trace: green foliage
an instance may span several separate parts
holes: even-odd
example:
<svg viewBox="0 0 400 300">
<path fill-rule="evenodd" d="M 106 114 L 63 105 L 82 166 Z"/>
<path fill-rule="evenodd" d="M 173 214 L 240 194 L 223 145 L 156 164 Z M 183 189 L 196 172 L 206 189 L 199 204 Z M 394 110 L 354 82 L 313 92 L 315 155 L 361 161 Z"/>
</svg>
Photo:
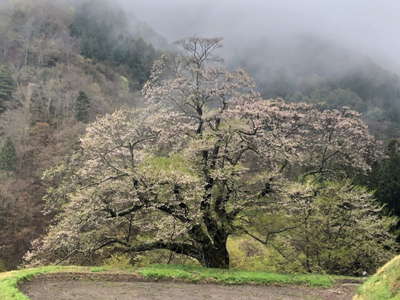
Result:
<svg viewBox="0 0 400 300">
<path fill-rule="evenodd" d="M 7 67 L 3 66 L 0 65 L 0 113 L 5 111 L 6 110 L 6 106 L 5 102 L 11 100 L 14 92 L 16 88 L 16 84 L 14 80 L 11 75 L 11 73 Z"/>
<path fill-rule="evenodd" d="M 16 170 L 17 158 L 16 150 L 14 145 L 10 137 L 8 137 L 0 150 L 0 170 L 9 171 L 14 171 Z"/>
<path fill-rule="evenodd" d="M 376 274 L 369 279 L 358 289 L 357 294 L 353 299 L 356 300 L 400 300 L 400 256 L 397 256 L 380 269 Z"/>
<path fill-rule="evenodd" d="M 297 274 L 293 275 L 262 272 L 252 272 L 246 271 L 206 268 L 190 265 L 153 265 L 151 266 L 142 268 L 138 270 L 138 273 L 146 277 L 154 279 L 164 279 L 168 278 L 177 279 L 181 279 L 193 282 L 205 281 L 208 282 L 215 282 L 227 284 L 248 284 L 252 283 L 261 284 L 285 284 L 304 285 L 318 287 L 331 287 L 335 282 L 334 278 L 326 275 L 305 275 Z"/>
<path fill-rule="evenodd" d="M 104 265 L 108 267 L 122 269 L 131 268 L 132 266 L 132 258 L 130 255 L 124 254 L 113 254 L 112 256 L 107 259 L 106 259 L 103 261 Z"/>
<path fill-rule="evenodd" d="M 374 165 L 367 179 L 367 183 L 369 187 L 375 190 L 375 196 L 378 201 L 385 206 L 387 213 L 400 217 L 400 142 L 396 140 L 392 140 L 388 146 L 387 153 L 387 157 Z"/>
<path fill-rule="evenodd" d="M 187 181 L 194 181 L 198 180 L 197 176 L 193 170 L 191 163 L 182 156 L 177 154 L 174 154 L 168 157 L 155 156 L 151 156 L 147 159 L 142 162 L 139 169 L 146 174 L 160 179 L 164 178 L 177 177 L 184 179 L 186 178 Z"/>
<path fill-rule="evenodd" d="M 280 255 L 278 251 L 272 247 L 263 245 L 247 236 L 236 236 L 230 238 L 228 241 L 228 248 L 230 255 L 230 266 L 234 269 L 254 271 L 265 271 L 277 273 L 305 273 L 306 271 L 304 267 L 297 261 L 289 261 Z"/>
<path fill-rule="evenodd" d="M 360 275 L 364 272 L 372 273 L 379 266 L 393 256 L 397 248 L 394 235 L 389 232 L 396 219 L 381 216 L 381 207 L 377 205 L 372 193 L 368 191 L 363 187 L 353 185 L 348 181 L 316 183 L 312 181 L 307 182 L 291 185 L 288 192 L 288 197 L 276 207 L 277 213 L 282 215 L 284 222 L 273 223 L 269 222 L 260 222 L 255 225 L 255 230 L 261 234 L 265 243 L 280 249 L 279 254 L 288 260 L 291 264 L 300 263 L 305 271 L 312 272 L 334 274 Z"/>
<path fill-rule="evenodd" d="M 75 118 L 76 120 L 84 123 L 88 123 L 89 121 L 90 100 L 86 93 L 82 91 L 80 91 L 78 96 L 75 102 L 74 108 L 75 112 Z"/>
</svg>

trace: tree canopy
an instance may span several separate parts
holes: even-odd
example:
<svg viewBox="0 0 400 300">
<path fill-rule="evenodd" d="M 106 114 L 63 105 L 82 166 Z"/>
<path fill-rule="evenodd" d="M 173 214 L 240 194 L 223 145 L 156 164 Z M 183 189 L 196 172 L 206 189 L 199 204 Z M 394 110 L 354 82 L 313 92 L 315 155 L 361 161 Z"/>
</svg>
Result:
<svg viewBox="0 0 400 300">
<path fill-rule="evenodd" d="M 252 79 L 244 70 L 228 71 L 214 55 L 214 50 L 221 46 L 221 39 L 188 38 L 179 42 L 182 52 L 181 56 L 164 56 L 155 63 L 150 79 L 142 89 L 147 103 L 143 109 L 121 110 L 103 117 L 89 125 L 81 141 L 81 147 L 68 162 L 48 172 L 47 178 L 63 178 L 57 189 L 52 188 L 47 196 L 48 205 L 59 211 L 58 223 L 51 228 L 47 236 L 35 244 L 35 250 L 26 257 L 30 259 L 41 258 L 49 261 L 82 259 L 101 254 L 111 247 L 113 251 L 139 252 L 157 249 L 165 249 L 192 257 L 207 267 L 229 268 L 229 256 L 226 245 L 228 237 L 242 229 L 240 217 L 250 210 L 268 207 L 285 193 L 282 183 L 294 174 L 319 176 L 320 179 L 345 177 L 354 172 L 365 172 L 379 153 L 375 140 L 370 136 L 358 113 L 348 110 L 325 110 L 317 106 L 301 103 L 286 103 L 282 100 L 264 100 L 259 95 Z"/>
<path fill-rule="evenodd" d="M 316 182 L 314 178 L 310 177 L 304 182 L 289 182 L 285 187 L 286 193 L 271 207 L 267 209 L 256 208 L 243 217 L 243 221 L 249 225 L 250 230 L 246 229 L 246 233 L 264 245 L 277 249 L 279 255 L 283 257 L 287 263 L 300 270 L 317 273 L 361 275 L 365 272 L 370 274 L 374 272 L 377 266 L 381 265 L 391 258 L 398 249 L 394 236 L 390 229 L 396 223 L 397 219 L 392 217 L 382 217 L 383 206 L 377 203 L 372 192 L 361 186 L 356 186 L 349 180 Z"/>
</svg>

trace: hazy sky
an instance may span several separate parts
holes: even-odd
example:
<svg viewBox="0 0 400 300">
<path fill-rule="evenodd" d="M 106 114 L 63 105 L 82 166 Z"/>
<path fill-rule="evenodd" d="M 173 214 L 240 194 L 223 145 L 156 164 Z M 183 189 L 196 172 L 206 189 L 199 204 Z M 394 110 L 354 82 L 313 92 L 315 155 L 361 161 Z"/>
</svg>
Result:
<svg viewBox="0 0 400 300">
<path fill-rule="evenodd" d="M 385 58 L 400 65 L 399 55 L 400 51 L 400 0 L 212 0 L 118 0 L 123 2 L 125 6 L 141 19 L 149 24 L 158 32 L 171 41 L 187 36 L 195 35 L 200 36 L 224 36 L 226 45 L 238 45 L 238 43 L 251 43 L 252 40 L 267 37 L 279 43 L 281 37 L 289 37 L 293 34 L 314 34 L 372 56 L 379 56 L 381 60 Z"/>
</svg>

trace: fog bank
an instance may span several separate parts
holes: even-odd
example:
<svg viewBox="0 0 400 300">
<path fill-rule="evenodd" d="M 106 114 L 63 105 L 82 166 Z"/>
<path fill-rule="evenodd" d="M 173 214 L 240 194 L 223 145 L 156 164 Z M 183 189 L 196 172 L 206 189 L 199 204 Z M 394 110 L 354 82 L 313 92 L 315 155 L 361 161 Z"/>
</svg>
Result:
<svg viewBox="0 0 400 300">
<path fill-rule="evenodd" d="M 315 36 L 326 41 L 371 57 L 388 66 L 400 64 L 398 56 L 400 49 L 400 44 L 398 36 L 400 1 L 396 0 L 371 1 L 359 0 L 304 0 L 300 1 L 288 0 L 220 0 L 216 1 L 206 0 L 134 0 L 119 0 L 128 12 L 133 13 L 151 26 L 170 41 L 191 35 L 204 36 L 220 36 L 225 38 L 225 50 L 231 53 L 243 48 L 250 48 L 260 44 L 259 40 L 266 40 L 270 43 L 278 44 L 290 41 L 294 36 L 303 35 Z"/>
</svg>

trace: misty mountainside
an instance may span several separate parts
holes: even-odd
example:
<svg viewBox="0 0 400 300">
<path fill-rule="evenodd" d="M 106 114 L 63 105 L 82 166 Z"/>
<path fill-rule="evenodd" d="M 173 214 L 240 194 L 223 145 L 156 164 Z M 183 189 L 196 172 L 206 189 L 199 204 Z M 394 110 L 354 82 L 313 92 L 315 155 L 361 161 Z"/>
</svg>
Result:
<svg viewBox="0 0 400 300">
<path fill-rule="evenodd" d="M 0 267 L 12 268 L 16 266 L 34 238 L 41 234 L 51 217 L 43 213 L 43 196 L 47 188 L 40 180 L 44 170 L 61 162 L 67 154 L 78 147 L 80 135 L 84 132 L 86 124 L 107 113 L 111 113 L 122 106 L 134 106 L 141 101 L 140 88 L 148 78 L 154 59 L 159 56 L 159 51 L 140 37 L 140 32 L 144 30 L 162 44 L 162 39 L 153 34 L 150 29 L 142 24 L 135 32 L 122 10 L 105 2 L 97 7 L 98 1 L 72 3 L 68 1 L 2 1 L 0 10 L 0 161 L 0 223 Z"/>
<path fill-rule="evenodd" d="M 1 95 L 0 102 L 1 112 L 9 111 L 2 116 L 3 121 L 15 114 L 23 114 L 25 118 L 30 119 L 30 124 L 37 122 L 62 123 L 74 114 L 74 102 L 80 91 L 83 91 L 91 97 L 92 104 L 90 114 L 92 120 L 96 115 L 112 111 L 123 103 L 128 104 L 132 101 L 131 93 L 139 90 L 148 77 L 154 60 L 159 54 L 151 44 L 144 41 L 139 32 L 145 29 L 155 39 L 162 40 L 141 23 L 134 34 L 123 11 L 105 2 L 98 6 L 93 5 L 99 1 L 81 1 L 77 4 L 71 4 L 66 1 L 44 1 L 33 2 L 25 1 L 16 1 L 4 3 L 1 8 L 0 45 L 2 50 L 0 55 L 1 73 Z M 3 128 L 2 134 L 9 135 L 8 131 L 19 126 L 9 126 L 10 128 Z"/>
<path fill-rule="evenodd" d="M 298 34 L 291 39 L 278 40 L 262 38 L 255 44 L 244 47 L 229 59 L 233 67 L 242 67 L 253 75 L 257 81 L 259 89 L 265 98 L 281 97 L 289 101 L 315 103 L 320 103 L 329 108 L 338 108 L 342 106 L 347 106 L 361 113 L 369 125 L 372 132 L 382 138 L 392 137 L 397 138 L 400 134 L 400 79 L 397 74 L 381 66 L 371 58 L 355 51 L 315 35 Z"/>
</svg>

